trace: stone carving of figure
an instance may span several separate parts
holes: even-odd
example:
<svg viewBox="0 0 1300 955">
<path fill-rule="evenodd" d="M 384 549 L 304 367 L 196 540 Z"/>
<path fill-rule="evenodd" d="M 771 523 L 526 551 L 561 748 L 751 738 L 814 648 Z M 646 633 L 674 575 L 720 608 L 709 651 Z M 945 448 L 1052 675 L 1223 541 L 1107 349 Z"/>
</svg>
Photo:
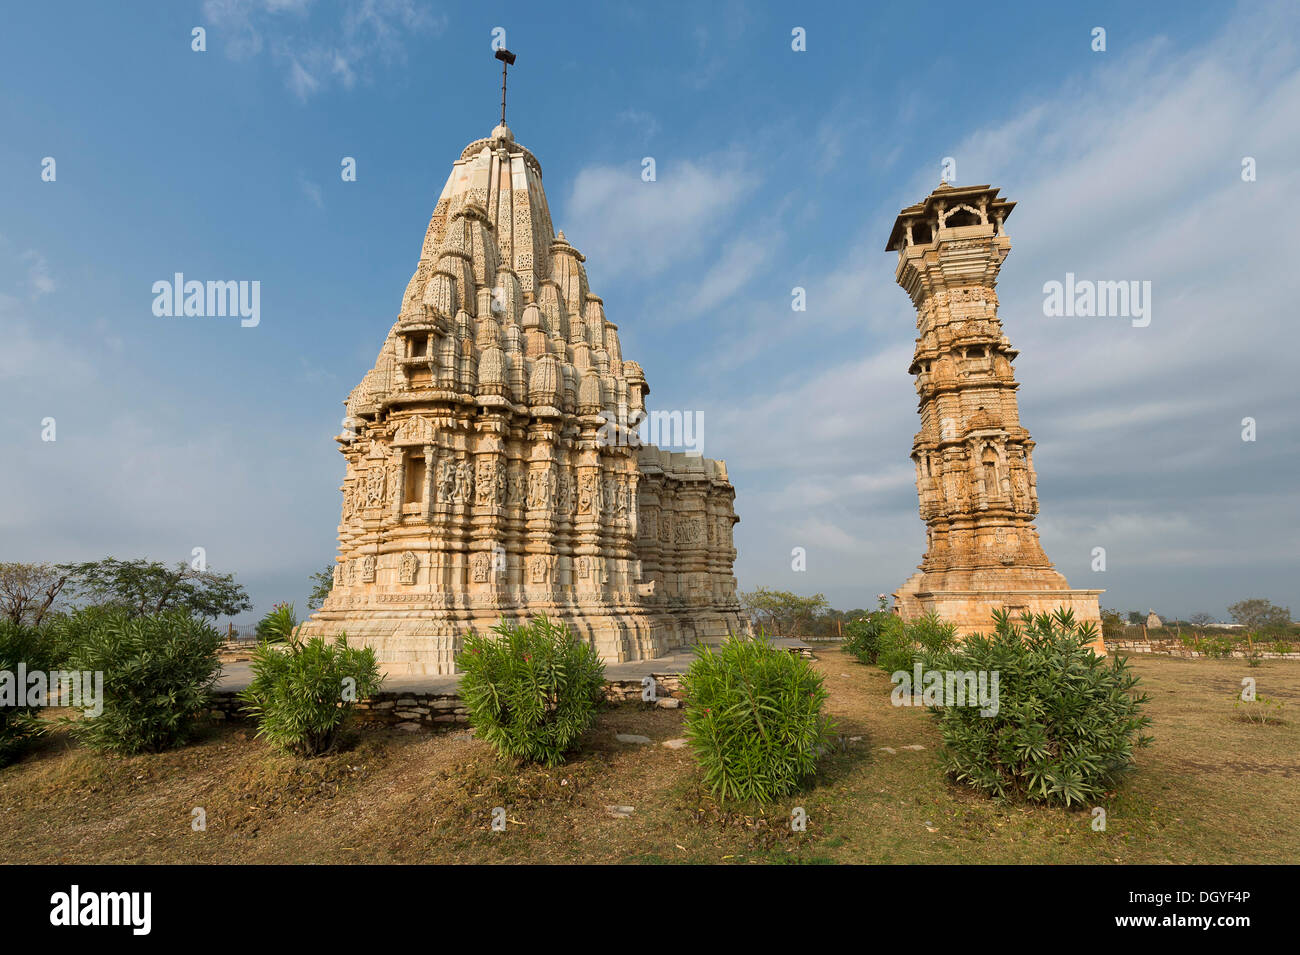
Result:
<svg viewBox="0 0 1300 955">
<path fill-rule="evenodd" d="M 390 463 L 386 469 L 389 496 L 393 502 L 399 502 L 401 495 L 401 483 L 398 478 L 399 473 L 399 465 L 395 463 Z"/>
<path fill-rule="evenodd" d="M 568 476 L 566 471 L 562 469 L 556 481 L 556 513 L 563 515 L 567 515 L 569 511 L 569 504 L 570 488 Z"/>
<path fill-rule="evenodd" d="M 454 499 L 456 488 L 456 470 L 454 462 L 448 460 L 444 460 L 439 463 L 438 474 L 438 501 L 442 503 L 451 503 Z"/>
<path fill-rule="evenodd" d="M 506 469 L 498 462 L 494 469 L 493 478 L 494 489 L 493 504 L 503 504 L 506 499 L 507 488 Z"/>
<path fill-rule="evenodd" d="M 613 510 L 616 505 L 616 486 L 613 477 L 606 477 L 603 482 L 603 495 L 601 501 L 601 507 L 599 514 L 606 508 Z"/>
<path fill-rule="evenodd" d="M 541 470 L 531 470 L 529 474 L 529 485 L 527 503 L 528 508 L 545 508 L 549 503 L 549 489 L 548 472 Z"/>
<path fill-rule="evenodd" d="M 374 465 L 367 471 L 366 486 L 366 506 L 371 507 L 382 505 L 384 496 L 385 472 L 382 465 Z"/>
<path fill-rule="evenodd" d="M 1016 511 L 1031 513 L 1031 503 L 1028 484 L 1024 469 L 1018 467 L 1013 470 L 1013 482 L 1015 497 Z"/>
<path fill-rule="evenodd" d="M 469 503 L 473 499 L 474 477 L 472 468 L 467 461 L 461 461 L 457 466 L 457 485 L 455 499 L 458 503 Z"/>
<path fill-rule="evenodd" d="M 489 506 L 495 503 L 493 496 L 495 489 L 495 482 L 493 476 L 493 471 L 495 467 L 495 462 L 489 459 L 480 459 L 477 463 L 476 494 L 475 503 L 480 506 Z"/>
<path fill-rule="evenodd" d="M 362 558 L 361 567 L 362 583 L 374 582 L 376 575 L 376 564 L 374 555 L 368 555 Z"/>
<path fill-rule="evenodd" d="M 403 552 L 399 569 L 399 582 L 403 584 L 414 584 L 416 580 L 416 576 L 418 568 L 418 558 L 412 551 Z"/>
<path fill-rule="evenodd" d="M 473 582 L 483 583 L 488 580 L 490 567 L 492 558 L 488 553 L 479 552 L 474 554 L 471 560 L 471 572 Z"/>
<path fill-rule="evenodd" d="M 598 476 L 593 472 L 588 471 L 581 476 L 580 483 L 578 511 L 582 514 L 599 513 L 600 486 Z"/>
<path fill-rule="evenodd" d="M 628 510 L 629 488 L 624 484 L 618 484 L 617 489 L 616 518 L 619 523 L 626 522 L 628 515 Z"/>
<path fill-rule="evenodd" d="M 522 477 L 516 467 L 510 466 L 507 476 L 507 504 L 510 506 L 518 506 L 523 503 L 523 498 Z"/>
</svg>

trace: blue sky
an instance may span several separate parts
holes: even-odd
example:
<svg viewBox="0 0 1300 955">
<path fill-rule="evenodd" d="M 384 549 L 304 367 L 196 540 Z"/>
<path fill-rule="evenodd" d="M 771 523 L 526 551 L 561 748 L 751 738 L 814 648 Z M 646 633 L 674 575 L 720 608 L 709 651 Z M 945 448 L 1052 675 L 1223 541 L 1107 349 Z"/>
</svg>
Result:
<svg viewBox="0 0 1300 955">
<path fill-rule="evenodd" d="M 555 223 L 586 256 L 592 286 L 652 385 L 651 407 L 703 412 L 706 455 L 727 460 L 737 492 L 739 584 L 826 593 L 836 607 L 864 606 L 908 577 L 924 547 L 908 455 L 917 420 L 908 363 L 916 326 L 883 247 L 895 214 L 936 185 L 943 156 L 956 158 L 958 184 L 992 182 L 1018 202 L 999 288 L 1003 326 L 1017 348 L 1022 419 L 1036 439 L 1043 546 L 1076 587 L 1106 587 L 1103 605 L 1186 614 L 1258 595 L 1298 609 L 1297 237 L 1288 212 L 1300 163 L 1300 17 L 1292 4 L 924 4 L 469 4 L 214 0 L 149 4 L 51 3 L 9 8 L 0 41 L 0 298 L 0 559 L 183 558 L 202 545 L 213 568 L 235 571 L 259 605 L 305 598 L 307 574 L 332 560 L 343 462 L 334 447 L 344 398 L 374 360 L 414 266 L 433 205 L 455 157 L 496 123 L 500 73 L 489 46 L 497 26 L 520 57 L 510 79 L 509 125 L 540 160 Z M 180 271 L 193 278 L 261 281 L 261 323 L 155 317 L 151 285 Z M 1042 284 L 1066 276 L 1153 282 L 1153 323 L 1043 316 Z M 790 311 L 791 287 L 807 288 L 808 311 Z M 340 179 L 342 157 L 356 157 L 358 181 Z M 791 548 L 807 549 L 807 572 L 791 570 Z M 657 181 L 640 180 L 644 156 L 656 158 Z M 193 27 L 206 29 L 207 52 L 191 51 Z M 43 418 L 56 418 L 57 442 L 41 441 Z M 1240 440 L 1245 416 L 1257 419 L 1257 441 Z M 792 28 L 806 29 L 807 52 L 791 50 Z M 1090 570 L 1096 546 L 1107 548 L 1106 572 Z M 42 158 L 56 159 L 57 180 L 41 181 Z M 1106 52 L 1090 49 L 1095 26 L 1106 28 Z M 1242 181 L 1242 158 L 1256 159 L 1257 180 Z"/>
</svg>

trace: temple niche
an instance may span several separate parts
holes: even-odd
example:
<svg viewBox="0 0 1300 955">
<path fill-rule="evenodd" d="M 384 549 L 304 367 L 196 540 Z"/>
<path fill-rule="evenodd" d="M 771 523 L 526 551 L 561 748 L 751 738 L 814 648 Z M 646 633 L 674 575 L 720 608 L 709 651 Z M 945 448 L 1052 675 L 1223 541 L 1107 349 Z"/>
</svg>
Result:
<svg viewBox="0 0 1300 955">
<path fill-rule="evenodd" d="M 1002 331 L 995 288 L 999 268 L 1011 249 L 1004 225 L 1015 204 L 988 186 L 956 187 L 943 183 L 924 200 L 900 212 L 886 247 L 898 253 L 896 281 L 910 296 L 916 311 L 918 335 L 910 372 L 914 375 L 922 426 L 912 445 L 920 514 L 926 525 L 927 548 L 918 571 L 895 594 L 895 609 L 908 620 L 932 611 L 956 625 L 960 634 L 991 631 L 993 610 L 1003 608 L 1015 615 L 1071 608 L 1079 621 L 1092 621 L 1098 628 L 1097 650 L 1104 652 L 1100 631 L 1099 590 L 1073 590 L 1043 552 L 1033 520 L 1039 507 L 1031 434 L 1020 424 L 1012 363 L 1018 354 Z"/>
<path fill-rule="evenodd" d="M 540 612 L 567 624 L 609 661 L 644 660 L 696 642 L 715 642 L 743 628 L 733 572 L 734 491 L 723 462 L 641 446 L 626 424 L 644 412 L 649 386 L 640 365 L 622 357 L 617 328 L 589 288 L 583 255 L 552 227 L 538 160 L 502 125 L 461 152 L 435 207 L 416 269 L 374 366 L 347 398 L 344 432 L 336 439 L 346 462 L 333 591 L 307 625 L 308 633 L 347 633 L 353 643 L 372 646 L 389 673 L 454 673 L 454 656 L 467 629 L 486 631 L 503 618 L 519 623 Z"/>
</svg>

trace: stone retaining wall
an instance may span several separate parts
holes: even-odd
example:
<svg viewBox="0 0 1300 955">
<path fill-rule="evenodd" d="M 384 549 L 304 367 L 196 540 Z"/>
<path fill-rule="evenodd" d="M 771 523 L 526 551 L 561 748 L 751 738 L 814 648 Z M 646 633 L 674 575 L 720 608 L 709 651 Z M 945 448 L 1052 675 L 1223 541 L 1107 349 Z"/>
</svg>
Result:
<svg viewBox="0 0 1300 955">
<path fill-rule="evenodd" d="M 432 693 L 400 690 L 382 692 L 357 703 L 352 713 L 359 724 L 386 725 L 409 731 L 427 730 L 440 731 L 468 725 L 468 711 L 457 693 Z M 248 719 L 242 711 L 243 704 L 232 691 L 217 691 L 212 694 L 210 707 L 205 715 L 216 721 Z M 680 674 L 654 674 L 656 682 L 656 704 L 662 708 L 677 708 L 684 705 Z M 643 684 L 639 680 L 608 681 L 605 685 L 605 700 L 611 703 L 642 702 Z"/>
<path fill-rule="evenodd" d="M 1187 658 L 1202 658 L 1208 655 L 1185 647 L 1180 641 L 1126 641 L 1107 639 L 1107 646 L 1114 650 L 1127 653 L 1142 653 Z M 1300 652 L 1279 653 L 1262 649 L 1257 651 L 1258 658 L 1266 660 L 1300 660 Z M 1247 658 L 1247 652 L 1240 650 L 1234 650 L 1228 655 L 1233 658 Z"/>
</svg>

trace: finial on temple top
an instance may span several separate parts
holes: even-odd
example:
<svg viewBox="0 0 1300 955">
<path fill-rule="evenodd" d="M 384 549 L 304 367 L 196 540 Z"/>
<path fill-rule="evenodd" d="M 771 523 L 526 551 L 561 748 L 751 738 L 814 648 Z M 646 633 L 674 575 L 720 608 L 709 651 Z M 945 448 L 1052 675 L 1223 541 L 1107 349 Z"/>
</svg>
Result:
<svg viewBox="0 0 1300 955">
<path fill-rule="evenodd" d="M 495 51 L 495 58 L 502 61 L 502 77 L 501 126 L 506 127 L 506 96 L 507 74 L 508 66 L 514 64 L 516 60 L 516 55 L 504 48 Z"/>
</svg>

